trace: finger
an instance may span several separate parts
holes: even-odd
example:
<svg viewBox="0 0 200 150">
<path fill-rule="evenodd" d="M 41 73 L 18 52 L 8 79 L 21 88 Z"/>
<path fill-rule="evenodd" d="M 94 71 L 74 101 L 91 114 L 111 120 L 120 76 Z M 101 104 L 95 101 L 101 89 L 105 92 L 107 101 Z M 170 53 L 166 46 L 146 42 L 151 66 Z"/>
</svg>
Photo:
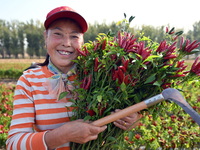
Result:
<svg viewBox="0 0 200 150">
<path fill-rule="evenodd" d="M 127 130 L 126 124 L 122 124 L 118 122 L 114 122 L 114 124 L 115 126 L 124 130 Z"/>
<path fill-rule="evenodd" d="M 96 135 L 102 132 L 106 129 L 107 129 L 107 126 L 98 127 L 93 125 L 92 126 L 90 129 L 91 136 L 92 135 Z"/>
</svg>

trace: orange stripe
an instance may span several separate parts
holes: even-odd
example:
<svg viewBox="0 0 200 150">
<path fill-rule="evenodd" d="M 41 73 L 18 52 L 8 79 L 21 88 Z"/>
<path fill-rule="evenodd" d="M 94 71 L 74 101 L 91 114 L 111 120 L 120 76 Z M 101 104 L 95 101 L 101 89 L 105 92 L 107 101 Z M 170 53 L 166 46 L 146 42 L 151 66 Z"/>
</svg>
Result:
<svg viewBox="0 0 200 150">
<path fill-rule="evenodd" d="M 46 95 L 50 93 L 47 91 L 34 90 L 32 93 L 34 95 L 41 94 Z"/>
<path fill-rule="evenodd" d="M 38 87 L 43 86 L 43 84 L 42 86 L 43 82 L 36 82 L 38 83 L 34 82 L 30 82 L 31 85 L 34 86 L 40 86 Z"/>
<path fill-rule="evenodd" d="M 70 119 L 68 118 L 58 118 L 60 119 L 56 119 L 44 120 L 36 120 L 36 124 L 39 125 L 49 125 L 62 123 L 70 121 Z"/>
<path fill-rule="evenodd" d="M 18 85 L 17 84 L 16 89 L 22 90 L 27 92 L 26 93 L 30 96 L 31 96 L 31 92 L 26 89 L 24 89 L 26 88 L 20 85 Z M 29 86 L 30 86 L 30 85 L 29 84 Z"/>
<path fill-rule="evenodd" d="M 31 146 L 33 150 L 45 150 L 46 149 L 44 144 L 43 141 L 44 132 L 39 132 L 37 133 L 33 136 L 33 137 L 31 141 Z"/>
<path fill-rule="evenodd" d="M 35 105 L 44 104 L 49 104 L 56 103 L 56 100 L 54 99 L 38 99 L 40 100 L 36 100 L 34 101 Z"/>
<path fill-rule="evenodd" d="M 39 75 L 33 74 L 27 74 L 26 77 L 29 78 L 39 78 L 37 79 L 45 78 L 44 74 Z M 40 71 L 41 71 L 41 70 L 40 69 Z"/>
<path fill-rule="evenodd" d="M 55 75 L 53 73 L 48 70 L 47 66 L 44 66 L 41 68 L 44 73 L 45 73 L 45 77 L 48 77 L 46 78 L 53 76 L 51 75 Z"/>
<path fill-rule="evenodd" d="M 50 114 L 57 113 L 66 112 L 66 108 L 56 108 L 52 109 L 48 109 L 36 110 L 36 114 L 38 115 L 45 114 Z"/>
<path fill-rule="evenodd" d="M 25 99 L 29 98 L 25 95 L 15 95 L 14 98 L 16 100 L 21 99 Z"/>
<path fill-rule="evenodd" d="M 57 99 L 39 99 L 34 101 L 35 105 L 42 104 L 48 104 L 59 103 L 55 100 Z M 70 98 L 66 98 L 66 100 L 71 100 L 70 99 Z M 69 102 L 70 101 L 68 101 L 68 102 Z"/>
<path fill-rule="evenodd" d="M 35 116 L 34 113 L 24 113 L 22 114 L 16 114 L 15 116 L 15 113 L 12 117 L 12 119 L 17 119 L 29 117 L 34 117 Z"/>
<path fill-rule="evenodd" d="M 22 124 L 13 125 L 9 128 L 12 130 L 12 129 L 21 128 L 32 128 L 33 124 L 34 123 L 20 123 Z"/>
<path fill-rule="evenodd" d="M 33 104 L 21 104 L 19 105 L 14 105 L 14 109 L 17 109 L 27 107 L 34 107 Z"/>
<path fill-rule="evenodd" d="M 23 135 L 22 135 L 18 141 L 17 146 L 17 150 L 21 150 L 20 145 L 22 140 L 26 134 L 25 134 Z"/>
<path fill-rule="evenodd" d="M 28 86 L 30 86 L 30 83 L 27 81 L 29 80 L 27 80 L 22 76 L 18 79 L 23 82 Z"/>
</svg>

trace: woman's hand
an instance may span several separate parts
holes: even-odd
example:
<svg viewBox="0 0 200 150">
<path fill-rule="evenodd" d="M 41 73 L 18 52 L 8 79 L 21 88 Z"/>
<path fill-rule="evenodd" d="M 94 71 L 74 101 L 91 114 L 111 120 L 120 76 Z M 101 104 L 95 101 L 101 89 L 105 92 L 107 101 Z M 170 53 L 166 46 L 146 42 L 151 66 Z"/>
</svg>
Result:
<svg viewBox="0 0 200 150">
<path fill-rule="evenodd" d="M 87 142 L 93 140 L 97 139 L 99 133 L 103 132 L 107 127 L 107 126 L 98 127 L 87 122 L 84 122 L 81 118 L 80 120 L 72 121 L 68 122 L 62 126 L 46 133 L 45 138 L 46 143 L 49 149 L 53 149 L 68 142 L 74 142 L 82 144 Z"/>
<path fill-rule="evenodd" d="M 136 113 L 131 114 L 131 115 L 115 121 L 114 124 L 116 126 L 124 130 L 130 130 L 134 128 L 139 124 L 139 120 L 142 116 L 142 115 L 136 112 Z M 115 112 L 121 111 L 120 110 L 120 109 L 116 109 Z"/>
</svg>

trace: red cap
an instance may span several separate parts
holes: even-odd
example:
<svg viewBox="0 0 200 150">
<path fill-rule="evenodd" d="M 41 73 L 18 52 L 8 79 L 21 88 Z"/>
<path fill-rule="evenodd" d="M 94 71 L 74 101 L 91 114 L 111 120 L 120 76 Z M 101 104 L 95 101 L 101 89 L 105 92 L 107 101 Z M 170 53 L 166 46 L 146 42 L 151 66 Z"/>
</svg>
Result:
<svg viewBox="0 0 200 150">
<path fill-rule="evenodd" d="M 69 18 L 74 20 L 79 24 L 82 29 L 83 33 L 87 31 L 88 27 L 88 25 L 85 19 L 79 14 L 74 10 L 71 8 L 67 6 L 60 6 L 62 7 L 58 7 L 52 10 L 47 14 L 46 19 L 44 23 L 45 28 L 48 29 L 48 28 L 52 22 L 56 20 L 56 19 L 65 18 Z"/>
</svg>

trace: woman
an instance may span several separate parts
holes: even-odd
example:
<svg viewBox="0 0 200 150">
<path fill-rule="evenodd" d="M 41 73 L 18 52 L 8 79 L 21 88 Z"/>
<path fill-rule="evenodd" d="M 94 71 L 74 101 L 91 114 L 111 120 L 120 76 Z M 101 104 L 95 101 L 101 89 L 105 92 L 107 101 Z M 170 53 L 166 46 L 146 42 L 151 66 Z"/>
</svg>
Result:
<svg viewBox="0 0 200 150">
<path fill-rule="evenodd" d="M 72 102 L 66 101 L 70 98 L 64 98 L 63 102 L 58 101 L 58 96 L 62 91 L 71 90 L 70 88 L 73 83 L 74 75 L 75 77 L 74 71 L 76 67 L 72 60 L 76 59 L 79 54 L 76 50 L 77 48 L 81 48 L 84 42 L 83 35 L 87 31 L 88 27 L 87 23 L 84 18 L 69 7 L 63 6 L 54 9 L 47 14 L 46 22 L 44 22 L 45 30 L 44 35 L 47 52 L 47 56 L 45 62 L 39 65 L 39 67 L 25 71 L 18 81 L 15 91 L 13 117 L 11 123 L 8 140 L 6 142 L 8 150 L 40 150 L 55 149 L 59 150 L 66 149 L 70 149 L 69 142 L 85 143 L 91 140 L 95 140 L 98 136 L 98 134 L 106 129 L 106 126 L 98 127 L 82 120 L 70 121 L 69 118 L 73 115 L 72 113 L 73 107 L 68 107 L 71 109 L 66 109 L 66 105 L 70 106 Z M 114 124 L 121 129 L 126 130 L 130 128 L 132 124 L 141 117 L 136 113 L 124 118 L 116 121 Z"/>
</svg>

